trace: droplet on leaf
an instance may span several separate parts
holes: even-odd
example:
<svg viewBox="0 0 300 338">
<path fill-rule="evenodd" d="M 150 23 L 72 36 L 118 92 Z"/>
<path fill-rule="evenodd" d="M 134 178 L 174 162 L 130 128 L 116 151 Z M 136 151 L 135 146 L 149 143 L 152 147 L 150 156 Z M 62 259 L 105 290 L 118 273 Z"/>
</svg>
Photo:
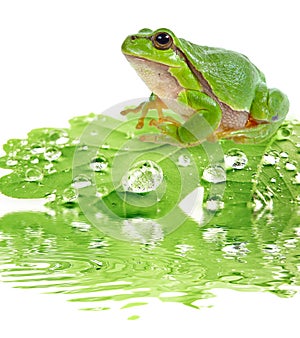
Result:
<svg viewBox="0 0 300 338">
<path fill-rule="evenodd" d="M 163 172 L 161 168 L 154 162 L 150 160 L 144 160 L 146 161 L 141 161 L 135 164 L 127 173 L 122 179 L 122 185 L 124 190 L 127 191 L 137 193 L 144 193 L 156 190 L 163 180 Z"/>
<path fill-rule="evenodd" d="M 63 201 L 67 203 L 72 203 L 76 201 L 78 197 L 78 193 L 77 192 L 74 188 L 70 187 L 64 190 L 62 194 Z"/>
<path fill-rule="evenodd" d="M 40 181 L 42 180 L 44 176 L 42 172 L 42 171 L 37 168 L 30 168 L 26 170 L 25 175 L 25 180 L 29 182 L 33 182 Z"/>
<path fill-rule="evenodd" d="M 44 155 L 45 159 L 49 161 L 50 162 L 55 161 L 60 157 L 62 153 L 58 148 L 54 147 L 48 147 L 45 151 Z"/>
<path fill-rule="evenodd" d="M 287 126 L 282 126 L 278 129 L 277 134 L 277 140 L 285 140 L 289 138 L 292 132 L 290 128 Z"/>
<path fill-rule="evenodd" d="M 77 175 L 73 180 L 72 187 L 76 189 L 81 189 L 90 186 L 92 182 L 91 181 L 87 176 L 83 175 Z"/>
<path fill-rule="evenodd" d="M 90 168 L 94 171 L 99 172 L 104 171 L 106 170 L 108 166 L 108 162 L 106 158 L 103 156 L 100 156 L 93 158 L 90 163 Z"/>
<path fill-rule="evenodd" d="M 296 170 L 296 166 L 292 163 L 288 162 L 286 162 L 285 167 L 285 169 L 289 171 L 293 171 Z"/>
<path fill-rule="evenodd" d="M 42 144 L 36 143 L 35 143 L 31 145 L 31 153 L 35 155 L 44 153 L 45 152 L 45 148 Z"/>
<path fill-rule="evenodd" d="M 235 169 L 239 170 L 244 169 L 248 162 L 248 158 L 247 157 L 243 152 L 238 149 L 234 149 L 236 148 L 229 150 L 225 156 L 224 155 L 225 167 L 228 170 Z"/>
<path fill-rule="evenodd" d="M 107 196 L 108 190 L 105 186 L 104 186 L 97 188 L 96 195 L 96 197 L 101 198 L 103 198 L 106 194 Z"/>
<path fill-rule="evenodd" d="M 221 183 L 226 181 L 226 173 L 224 169 L 221 165 L 211 165 L 213 166 L 209 166 L 203 171 L 203 175 L 202 178 L 206 181 L 212 183 Z"/>
<path fill-rule="evenodd" d="M 222 196 L 216 195 L 215 196 L 211 196 L 206 200 L 205 205 L 206 209 L 209 211 L 216 211 L 224 208 L 224 203 L 222 199 Z"/>
<path fill-rule="evenodd" d="M 274 151 L 270 151 L 269 153 L 264 154 L 263 159 L 263 165 L 274 165 L 278 163 L 280 159 L 279 156 L 278 152 Z"/>
<path fill-rule="evenodd" d="M 14 166 L 18 164 L 18 160 L 9 159 L 6 161 L 6 165 L 9 166 Z"/>
<path fill-rule="evenodd" d="M 178 158 L 177 164 L 182 167 L 186 167 L 190 165 L 191 164 L 191 160 L 189 156 L 187 155 L 180 155 Z"/>
</svg>

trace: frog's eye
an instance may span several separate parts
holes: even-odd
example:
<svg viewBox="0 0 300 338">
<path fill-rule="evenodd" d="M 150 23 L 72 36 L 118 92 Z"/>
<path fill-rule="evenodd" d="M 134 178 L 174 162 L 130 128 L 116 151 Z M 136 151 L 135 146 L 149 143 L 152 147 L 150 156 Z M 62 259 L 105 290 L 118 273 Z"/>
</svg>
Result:
<svg viewBox="0 0 300 338">
<path fill-rule="evenodd" d="M 168 33 L 164 32 L 160 32 L 153 36 L 152 40 L 154 47 L 158 49 L 163 50 L 169 49 L 172 45 L 173 44 L 173 40 L 171 36 Z"/>
</svg>

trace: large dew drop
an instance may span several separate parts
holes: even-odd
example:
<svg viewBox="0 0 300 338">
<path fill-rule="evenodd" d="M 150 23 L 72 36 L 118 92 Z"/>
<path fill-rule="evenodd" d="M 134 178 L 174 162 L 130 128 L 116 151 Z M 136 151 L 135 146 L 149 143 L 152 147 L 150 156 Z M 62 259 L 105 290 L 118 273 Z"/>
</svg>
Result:
<svg viewBox="0 0 300 338">
<path fill-rule="evenodd" d="M 127 173 L 123 178 L 121 182 L 124 190 L 129 192 L 140 193 L 144 193 L 156 190 L 163 180 L 163 172 L 161 168 L 154 162 L 150 160 L 144 160 L 146 161 L 141 161 L 135 164 Z"/>
</svg>

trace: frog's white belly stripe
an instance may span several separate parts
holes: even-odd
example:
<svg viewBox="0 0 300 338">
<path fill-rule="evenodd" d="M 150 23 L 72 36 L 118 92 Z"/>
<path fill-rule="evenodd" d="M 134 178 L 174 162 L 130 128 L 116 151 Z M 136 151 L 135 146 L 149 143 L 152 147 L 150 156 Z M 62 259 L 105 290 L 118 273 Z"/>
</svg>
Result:
<svg viewBox="0 0 300 338">
<path fill-rule="evenodd" d="M 177 99 L 179 93 L 183 88 L 179 84 L 176 79 L 168 71 L 169 67 L 165 65 L 154 62 L 144 59 L 130 56 L 126 56 L 128 60 L 141 78 L 151 91 L 155 94 L 162 99 L 164 98 L 171 99 Z"/>
</svg>

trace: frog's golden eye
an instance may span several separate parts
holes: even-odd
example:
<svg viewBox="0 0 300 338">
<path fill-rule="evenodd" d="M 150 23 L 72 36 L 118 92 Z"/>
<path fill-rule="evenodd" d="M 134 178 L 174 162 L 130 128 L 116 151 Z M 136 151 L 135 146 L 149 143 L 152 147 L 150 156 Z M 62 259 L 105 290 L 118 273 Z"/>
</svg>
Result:
<svg viewBox="0 0 300 338">
<path fill-rule="evenodd" d="M 158 32 L 157 34 L 152 37 L 152 41 L 155 48 L 162 50 L 164 50 L 168 49 L 172 46 L 173 42 L 173 40 L 171 36 L 168 33 L 164 32 Z"/>
</svg>

